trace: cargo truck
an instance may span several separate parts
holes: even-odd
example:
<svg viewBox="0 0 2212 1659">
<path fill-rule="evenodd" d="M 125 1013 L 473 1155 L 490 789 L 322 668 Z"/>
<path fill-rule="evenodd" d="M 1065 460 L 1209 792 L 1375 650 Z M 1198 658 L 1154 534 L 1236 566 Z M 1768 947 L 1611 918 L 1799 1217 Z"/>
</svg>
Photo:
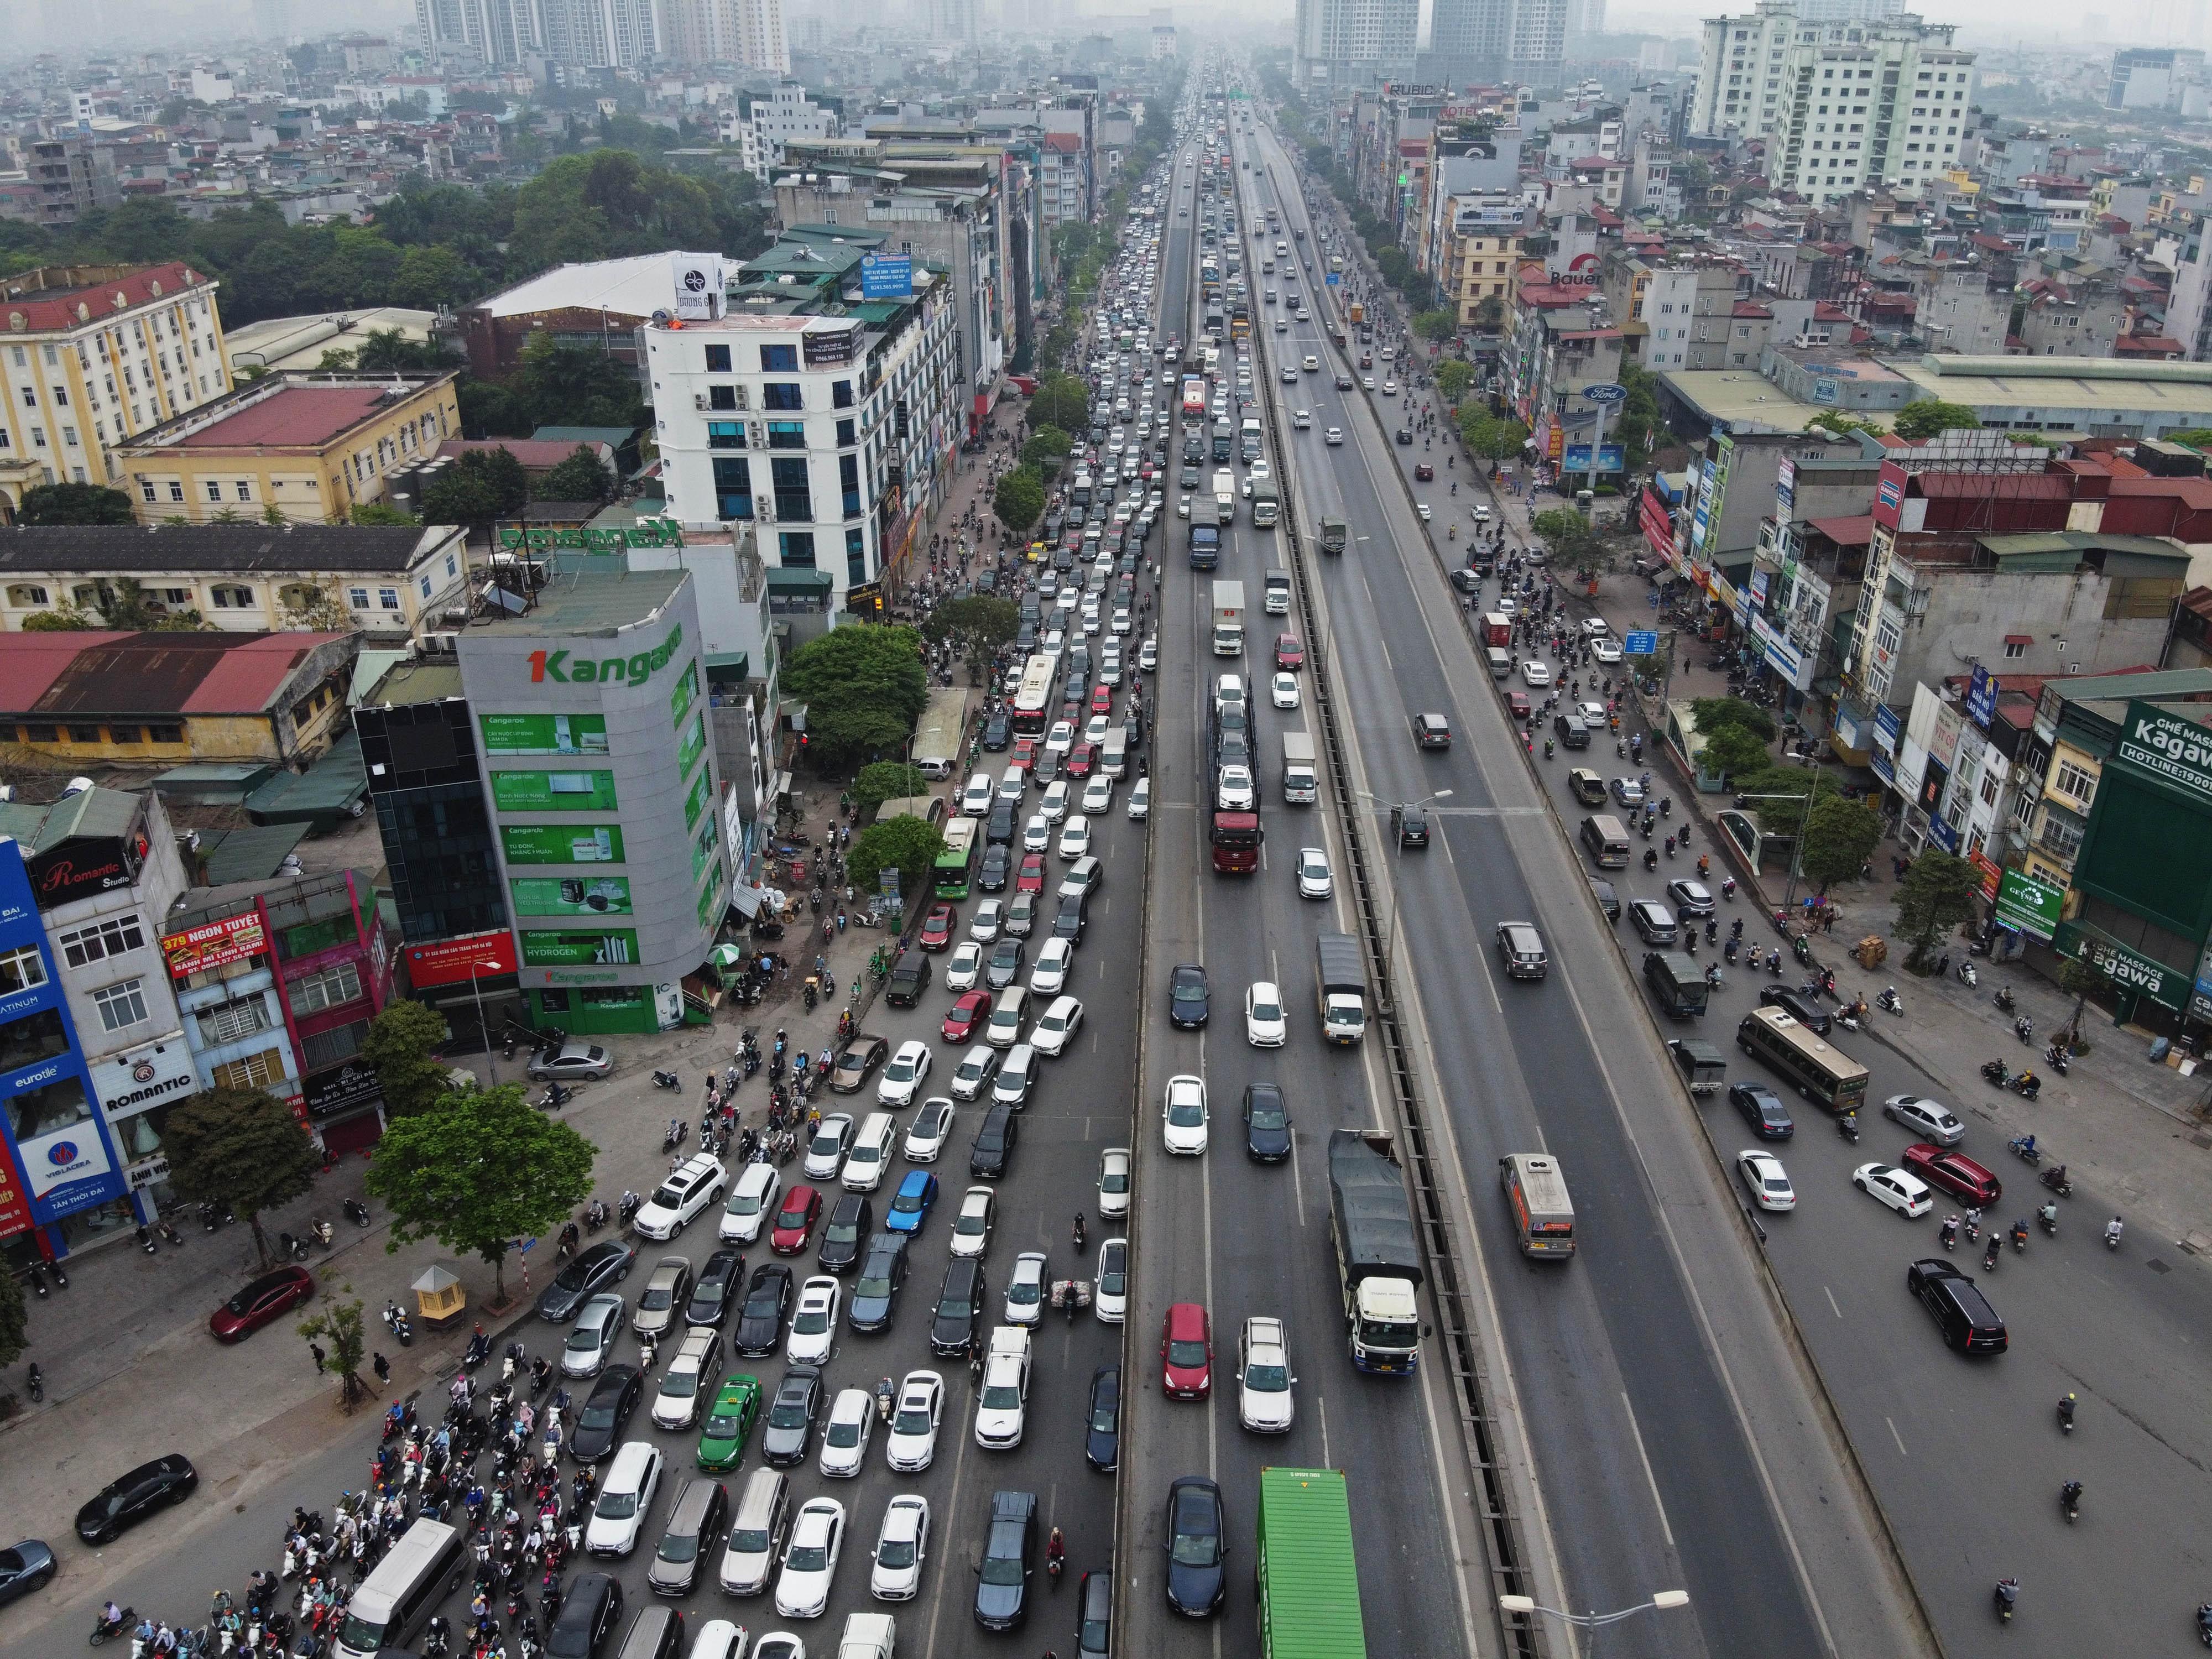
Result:
<svg viewBox="0 0 2212 1659">
<path fill-rule="evenodd" d="M 1279 513 L 1279 492 L 1273 478 L 1258 478 L 1250 483 L 1251 523 L 1255 528 L 1270 528 L 1277 524 Z M 1267 598 L 1272 601 L 1273 591 L 1270 588 Z"/>
<path fill-rule="evenodd" d="M 1217 568 L 1220 550 L 1219 529 L 1213 526 L 1194 522 L 1188 531 L 1188 562 L 1191 568 L 1198 570 L 1210 570 Z"/>
<path fill-rule="evenodd" d="M 1510 647 L 1512 634 L 1510 620 L 1500 611 L 1485 612 L 1481 618 L 1482 641 L 1485 646 L 1503 649 Z"/>
<path fill-rule="evenodd" d="M 1243 457 L 1248 464 L 1260 457 L 1262 447 L 1262 431 L 1261 421 L 1256 416 L 1248 416 L 1242 420 L 1240 429 L 1240 443 Z"/>
<path fill-rule="evenodd" d="M 1263 609 L 1267 615 L 1287 615 L 1290 609 L 1291 589 L 1290 574 L 1286 570 L 1276 568 L 1267 571 L 1263 577 Z M 1255 483 L 1255 501 L 1259 485 Z"/>
<path fill-rule="evenodd" d="M 1389 1137 L 1338 1128 L 1329 1139 L 1330 1229 L 1340 1277 L 1349 1357 L 1355 1367 L 1370 1373 L 1411 1376 L 1417 1366 L 1422 1330 L 1416 1297 L 1424 1273 L 1411 1207 Z"/>
<path fill-rule="evenodd" d="M 1321 550 L 1325 554 L 1342 554 L 1346 550 L 1348 540 L 1348 523 L 1344 518 L 1330 516 L 1321 519 L 1319 539 Z"/>
<path fill-rule="evenodd" d="M 1233 473 L 1227 468 L 1216 469 L 1212 477 L 1212 487 L 1217 514 L 1217 522 L 1224 525 L 1233 523 L 1237 489 Z"/>
<path fill-rule="evenodd" d="M 1281 734 L 1282 756 L 1281 788 L 1285 805 L 1316 805 L 1318 801 L 1318 779 L 1312 738 L 1308 732 L 1286 731 Z"/>
<path fill-rule="evenodd" d="M 1212 651 L 1217 656 L 1241 657 L 1244 646 L 1245 605 L 1242 582 L 1233 580 L 1216 580 L 1212 588 Z"/>
<path fill-rule="evenodd" d="M 1363 1617 L 1346 1474 L 1340 1470 L 1265 1468 L 1261 1474 L 1255 1580 L 1262 1659 L 1365 1659 Z"/>
<path fill-rule="evenodd" d="M 1316 940 L 1317 1005 L 1324 1038 L 1333 1045 L 1347 1046 L 1358 1043 L 1364 1036 L 1366 1022 L 1367 984 L 1359 943 L 1349 934 L 1322 931 Z"/>
</svg>

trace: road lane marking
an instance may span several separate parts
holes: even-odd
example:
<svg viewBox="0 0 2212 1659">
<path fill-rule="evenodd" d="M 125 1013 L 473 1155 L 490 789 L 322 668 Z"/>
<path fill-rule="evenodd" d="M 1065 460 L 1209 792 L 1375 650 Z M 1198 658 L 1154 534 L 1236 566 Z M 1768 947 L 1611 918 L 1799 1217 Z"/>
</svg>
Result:
<svg viewBox="0 0 2212 1659">
<path fill-rule="evenodd" d="M 1625 1389 L 1620 1391 L 1620 1397 L 1636 1447 L 1647 1479 L 1668 1550 L 1673 1553 L 1675 1548 L 1674 1540 L 1652 1468 L 1650 1463 L 1630 1397 Z"/>
<path fill-rule="evenodd" d="M 1829 1287 L 1824 1285 L 1822 1287 L 1824 1294 L 1829 1301 L 1834 1315 L 1840 1321 L 1843 1317 L 1840 1308 Z"/>
<path fill-rule="evenodd" d="M 1885 1423 L 1889 1428 L 1901 1455 L 1910 1457 L 1905 1447 L 1893 1419 L 1886 1417 Z"/>
</svg>

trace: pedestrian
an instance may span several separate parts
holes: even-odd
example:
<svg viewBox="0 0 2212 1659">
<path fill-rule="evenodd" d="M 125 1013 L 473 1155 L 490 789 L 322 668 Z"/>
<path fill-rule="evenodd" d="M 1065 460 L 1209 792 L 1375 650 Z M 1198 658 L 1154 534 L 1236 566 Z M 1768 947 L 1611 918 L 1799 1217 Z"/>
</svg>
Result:
<svg viewBox="0 0 2212 1659">
<path fill-rule="evenodd" d="M 389 1382 L 391 1370 L 389 1361 L 380 1351 L 373 1353 L 372 1366 L 380 1386 Z"/>
<path fill-rule="evenodd" d="M 317 1344 L 310 1342 L 310 1351 L 319 1375 L 326 1373 L 326 1356 L 325 1351 Z"/>
</svg>

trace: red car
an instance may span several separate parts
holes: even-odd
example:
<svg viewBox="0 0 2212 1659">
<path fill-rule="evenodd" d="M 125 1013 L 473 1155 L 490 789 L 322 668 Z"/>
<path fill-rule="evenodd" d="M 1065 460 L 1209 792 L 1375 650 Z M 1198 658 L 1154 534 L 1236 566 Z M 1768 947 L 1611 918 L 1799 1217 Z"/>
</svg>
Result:
<svg viewBox="0 0 2212 1659">
<path fill-rule="evenodd" d="M 1303 667 L 1305 659 L 1303 644 L 1295 635 L 1285 634 L 1279 636 L 1275 645 L 1275 663 L 1278 669 L 1294 672 Z"/>
<path fill-rule="evenodd" d="M 315 1280 L 312 1271 L 302 1266 L 286 1266 L 252 1280 L 210 1316 L 210 1330 L 217 1340 L 236 1342 L 306 1301 L 314 1294 Z"/>
<path fill-rule="evenodd" d="M 1161 1348 L 1164 1392 L 1171 1398 L 1202 1400 L 1210 1396 L 1212 1349 L 1209 1316 L 1205 1307 L 1194 1302 L 1172 1304 L 1165 1316 Z"/>
<path fill-rule="evenodd" d="M 1018 893 L 1040 893 L 1044 884 L 1045 860 L 1043 854 L 1033 853 L 1024 856 L 1018 868 L 1014 890 Z"/>
<path fill-rule="evenodd" d="M 1077 744 L 1070 754 L 1067 769 L 1070 777 L 1079 779 L 1088 777 L 1095 768 L 1097 757 L 1097 746 L 1089 743 Z"/>
<path fill-rule="evenodd" d="M 943 1022 L 940 1034 L 948 1043 L 966 1043 L 988 1019 L 993 1006 L 993 995 L 988 990 L 976 989 L 961 994 Z"/>
<path fill-rule="evenodd" d="M 1985 1207 L 1996 1204 L 2002 1198 L 2002 1183 L 1991 1171 L 1957 1152 L 1929 1143 L 1909 1145 L 1902 1157 L 1906 1168 L 1930 1185 L 1944 1190 L 1975 1206 Z"/>
<path fill-rule="evenodd" d="M 1090 712 L 1095 715 L 1110 714 L 1112 705 L 1112 688 L 1102 683 L 1093 690 L 1090 702 Z"/>
<path fill-rule="evenodd" d="M 1033 766 L 1038 745 L 1035 737 L 1024 737 L 1016 741 L 1011 752 L 1008 763 L 1008 769 L 1027 770 Z"/>
<path fill-rule="evenodd" d="M 770 1243 L 773 1253 L 787 1256 L 799 1254 L 806 1248 L 812 1228 L 819 1216 L 822 1206 L 820 1192 L 811 1186 L 799 1185 L 787 1190 L 775 1221 Z"/>
<path fill-rule="evenodd" d="M 1506 694 L 1510 716 L 1515 721 L 1524 723 L 1529 720 L 1531 714 L 1531 706 L 1528 695 L 1520 691 L 1512 691 Z"/>
<path fill-rule="evenodd" d="M 1433 465 L 1428 463 L 1418 463 L 1414 470 L 1414 478 L 1419 482 L 1431 482 L 1434 478 Z"/>
<path fill-rule="evenodd" d="M 940 952 L 949 950 L 957 920 L 951 905 L 940 903 L 929 911 L 920 931 L 917 941 L 921 951 Z"/>
</svg>

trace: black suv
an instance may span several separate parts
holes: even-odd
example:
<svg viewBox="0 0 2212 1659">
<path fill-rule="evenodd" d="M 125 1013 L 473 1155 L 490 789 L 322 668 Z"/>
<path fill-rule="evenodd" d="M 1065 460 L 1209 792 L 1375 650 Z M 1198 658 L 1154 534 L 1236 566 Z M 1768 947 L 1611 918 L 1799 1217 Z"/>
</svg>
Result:
<svg viewBox="0 0 2212 1659">
<path fill-rule="evenodd" d="M 1419 807 L 1401 804 L 1392 805 L 1391 815 L 1394 837 L 1400 847 L 1425 848 L 1429 845 L 1430 835 L 1425 812 Z"/>
<path fill-rule="evenodd" d="M 1761 988 L 1758 1000 L 1761 1006 L 1778 1007 L 1814 1034 L 1825 1037 L 1832 1030 L 1832 1016 L 1812 999 L 1789 987 L 1769 984 Z"/>
<path fill-rule="evenodd" d="M 1935 1318 L 1948 1345 L 1964 1353 L 1996 1353 L 2006 1351 L 2008 1339 L 2004 1323 L 1984 1297 L 1975 1281 L 1945 1258 L 1916 1260 L 1908 1268 L 1907 1286 Z"/>
<path fill-rule="evenodd" d="M 1024 1622 L 1028 1609 L 1027 1591 L 1036 1539 L 1037 1500 L 1034 1493 L 1003 1490 L 994 1494 L 973 1611 L 976 1622 L 987 1630 L 1000 1632 L 1012 1630 Z"/>
<path fill-rule="evenodd" d="M 620 1583 L 610 1574 L 593 1572 L 582 1575 L 574 1581 L 562 1601 L 560 1614 L 547 1636 L 544 1650 L 549 1659 L 592 1659 L 609 1639 L 623 1613 L 623 1599 Z"/>
<path fill-rule="evenodd" d="M 918 952 L 902 951 L 888 976 L 884 994 L 886 1003 L 891 1006 L 910 1007 L 918 1005 L 921 994 L 931 982 L 933 973 L 927 956 Z"/>
<path fill-rule="evenodd" d="M 948 1358 L 968 1355 L 978 1340 L 984 1317 L 987 1290 L 982 1262 L 974 1258 L 956 1258 L 948 1264 L 933 1317 L 929 1342 L 933 1354 Z"/>
<path fill-rule="evenodd" d="M 858 1262 L 871 1230 L 872 1207 L 867 1197 L 848 1193 L 838 1198 L 831 1210 L 823 1236 L 817 1260 L 822 1272 L 838 1276 L 853 1270 Z"/>
</svg>

